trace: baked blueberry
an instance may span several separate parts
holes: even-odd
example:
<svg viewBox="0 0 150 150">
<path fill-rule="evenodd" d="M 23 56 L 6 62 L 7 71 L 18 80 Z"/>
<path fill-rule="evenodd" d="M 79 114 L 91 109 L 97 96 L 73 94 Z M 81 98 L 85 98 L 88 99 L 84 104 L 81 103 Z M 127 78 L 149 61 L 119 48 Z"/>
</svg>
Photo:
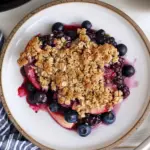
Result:
<svg viewBox="0 0 150 150">
<path fill-rule="evenodd" d="M 105 41 L 105 43 L 106 43 L 110 44 L 111 42 L 109 38 L 108 37 Z"/>
<path fill-rule="evenodd" d="M 30 83 L 28 83 L 27 82 L 26 87 L 29 92 L 34 92 L 35 90 L 34 86 Z"/>
<path fill-rule="evenodd" d="M 115 42 L 112 42 L 112 44 L 115 48 L 117 46 L 117 42 L 113 41 Z"/>
<path fill-rule="evenodd" d="M 134 75 L 135 74 L 135 70 L 133 66 L 131 65 L 124 65 L 122 69 L 122 74 L 126 77 L 130 77 Z"/>
<path fill-rule="evenodd" d="M 87 20 L 82 23 L 82 28 L 91 29 L 92 25 L 90 21 Z"/>
<path fill-rule="evenodd" d="M 115 119 L 116 121 L 116 116 L 115 115 L 111 110 L 110 112 L 106 112 L 102 114 L 101 115 L 101 119 L 104 124 L 110 124 L 114 123 Z"/>
<path fill-rule="evenodd" d="M 115 42 L 115 38 L 114 37 L 110 37 L 109 39 L 111 43 Z"/>
<path fill-rule="evenodd" d="M 64 116 L 66 121 L 70 123 L 74 123 L 77 122 L 78 118 L 78 113 L 77 112 L 73 110 L 68 110 L 70 111 L 65 111 Z"/>
<path fill-rule="evenodd" d="M 29 93 L 28 97 L 27 95 L 27 100 L 29 104 L 36 105 L 37 104 L 37 100 L 36 102 L 34 98 L 34 93 Z"/>
<path fill-rule="evenodd" d="M 75 40 L 77 36 L 77 32 L 74 30 L 69 30 L 65 31 L 65 33 L 69 38 L 70 36 L 71 40 Z"/>
<path fill-rule="evenodd" d="M 82 124 L 78 126 L 77 131 L 80 136 L 84 137 L 88 136 L 91 132 L 91 126 L 90 126 L 86 124 Z"/>
<path fill-rule="evenodd" d="M 127 49 L 126 45 L 122 44 L 119 44 L 115 47 L 117 47 L 119 54 L 119 56 L 123 56 L 127 53 Z"/>
<path fill-rule="evenodd" d="M 93 30 L 89 30 L 88 29 L 87 34 L 92 41 L 95 41 L 96 39 L 96 32 Z"/>
<path fill-rule="evenodd" d="M 105 40 L 103 36 L 98 36 L 100 37 L 96 36 L 96 40 L 97 44 L 99 44 L 103 45 L 105 42 Z"/>
<path fill-rule="evenodd" d="M 57 23 L 53 24 L 52 29 L 52 31 L 63 31 L 64 29 L 64 25 L 60 22 L 55 22 Z"/>
<path fill-rule="evenodd" d="M 98 30 L 96 33 L 96 37 L 104 36 L 105 35 L 105 31 L 102 29 Z"/>
<path fill-rule="evenodd" d="M 60 105 L 56 102 L 54 102 L 50 104 L 49 107 L 52 112 L 58 112 L 60 108 Z"/>
<path fill-rule="evenodd" d="M 34 96 L 34 101 L 36 101 L 36 103 L 47 103 L 47 95 L 43 92 L 37 91 Z"/>
</svg>

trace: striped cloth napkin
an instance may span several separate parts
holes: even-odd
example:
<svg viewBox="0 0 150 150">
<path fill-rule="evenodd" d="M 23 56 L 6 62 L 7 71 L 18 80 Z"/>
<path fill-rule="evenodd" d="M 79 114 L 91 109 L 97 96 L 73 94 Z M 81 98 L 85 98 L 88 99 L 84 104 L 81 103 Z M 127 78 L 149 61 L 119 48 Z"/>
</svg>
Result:
<svg viewBox="0 0 150 150">
<path fill-rule="evenodd" d="M 0 150 L 40 150 L 39 148 L 35 146 L 24 138 L 17 130 L 9 120 L 7 115 L 5 111 L 1 102 L 0 103 Z"/>
</svg>

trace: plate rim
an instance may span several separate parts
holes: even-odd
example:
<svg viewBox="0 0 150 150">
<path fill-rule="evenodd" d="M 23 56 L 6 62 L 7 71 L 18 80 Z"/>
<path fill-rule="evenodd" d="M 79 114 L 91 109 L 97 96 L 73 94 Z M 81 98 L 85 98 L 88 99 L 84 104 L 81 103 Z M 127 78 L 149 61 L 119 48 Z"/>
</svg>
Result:
<svg viewBox="0 0 150 150">
<path fill-rule="evenodd" d="M 149 59 L 150 57 L 150 45 L 149 41 L 144 33 L 141 28 L 137 25 L 135 21 L 134 21 L 125 13 L 119 9 L 107 3 L 101 1 L 95 0 L 55 0 L 43 5 L 40 7 L 34 10 L 25 16 L 14 28 L 7 39 L 7 40 L 5 43 L 1 52 L 0 61 L 0 97 L 5 110 L 9 118 L 13 124 L 22 135 L 30 141 L 37 146 L 42 149 L 50 150 L 54 150 L 53 149 L 43 145 L 34 139 L 23 130 L 19 125 L 11 113 L 8 106 L 7 105 L 3 92 L 2 83 L 2 71 L 3 59 L 5 55 L 5 53 L 9 45 L 9 44 L 16 33 L 26 21 L 39 12 L 43 10 L 51 7 L 57 5 L 67 3 L 77 2 L 86 3 L 90 3 L 98 5 L 111 10 L 121 16 L 131 24 L 133 28 L 137 31 L 144 43 L 147 48 L 149 55 Z M 148 97 L 149 101 L 141 117 L 137 121 L 131 129 L 121 137 L 119 139 L 112 143 L 111 144 L 99 149 L 100 150 L 110 150 L 120 144 L 137 130 L 142 123 L 145 119 L 149 113 L 150 107 L 150 97 L 149 99 Z"/>
</svg>

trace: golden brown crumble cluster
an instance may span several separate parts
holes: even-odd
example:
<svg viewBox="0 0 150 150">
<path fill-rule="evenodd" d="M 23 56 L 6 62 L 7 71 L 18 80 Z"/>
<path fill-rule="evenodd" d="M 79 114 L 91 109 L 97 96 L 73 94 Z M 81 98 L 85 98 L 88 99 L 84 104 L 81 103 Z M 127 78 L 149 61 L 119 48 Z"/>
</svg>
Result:
<svg viewBox="0 0 150 150">
<path fill-rule="evenodd" d="M 22 52 L 18 60 L 18 64 L 21 66 L 28 64 L 33 57 L 36 61 L 35 66 L 35 71 L 38 77 L 38 80 L 43 89 L 48 89 L 49 87 L 53 90 L 58 92 L 58 102 L 61 104 L 70 105 L 72 101 L 79 100 L 80 104 L 73 108 L 78 112 L 80 118 L 85 117 L 85 113 L 89 113 L 93 111 L 93 109 L 101 109 L 105 108 L 112 109 L 113 106 L 118 103 L 123 99 L 121 91 L 115 91 L 108 87 L 105 87 L 104 76 L 104 67 L 106 64 L 118 62 L 119 57 L 118 56 L 118 52 L 116 48 L 110 44 L 98 45 L 90 40 L 90 39 L 86 34 L 86 29 L 78 29 L 79 38 L 73 42 L 70 48 L 65 47 L 66 42 L 65 38 L 55 39 L 56 46 L 52 47 L 47 45 L 44 50 L 40 48 L 42 43 L 40 41 L 38 37 L 35 37 L 31 40 L 23 53 Z"/>
</svg>

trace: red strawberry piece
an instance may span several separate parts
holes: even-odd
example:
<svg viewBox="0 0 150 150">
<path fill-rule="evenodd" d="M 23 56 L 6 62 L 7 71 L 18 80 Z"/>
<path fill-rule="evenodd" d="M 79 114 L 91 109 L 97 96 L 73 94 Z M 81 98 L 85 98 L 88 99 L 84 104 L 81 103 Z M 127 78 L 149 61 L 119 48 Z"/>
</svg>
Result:
<svg viewBox="0 0 150 150">
<path fill-rule="evenodd" d="M 24 67 L 25 71 L 25 72 L 29 81 L 31 82 L 36 89 L 40 90 L 41 88 L 41 87 L 38 81 L 37 82 L 37 78 L 35 72 L 35 71 L 32 65 L 27 65 Z"/>
<path fill-rule="evenodd" d="M 49 114 L 50 114 L 55 121 L 61 126 L 64 128 L 68 129 L 72 129 L 73 128 L 75 124 L 73 123 L 69 123 L 65 120 L 63 115 L 59 113 L 52 112 L 48 109 Z"/>
</svg>

